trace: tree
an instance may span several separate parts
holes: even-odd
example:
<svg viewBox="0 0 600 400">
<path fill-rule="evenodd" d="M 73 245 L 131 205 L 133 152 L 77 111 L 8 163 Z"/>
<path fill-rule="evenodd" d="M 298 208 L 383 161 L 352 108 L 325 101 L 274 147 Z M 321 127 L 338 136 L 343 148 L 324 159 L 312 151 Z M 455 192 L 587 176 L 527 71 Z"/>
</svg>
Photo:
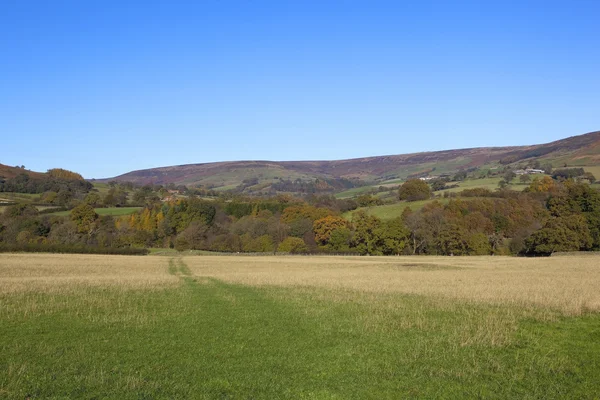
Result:
<svg viewBox="0 0 600 400">
<path fill-rule="evenodd" d="M 511 170 L 509 170 L 504 173 L 503 177 L 506 182 L 509 183 L 516 177 L 516 174 Z"/>
<path fill-rule="evenodd" d="M 429 186 L 426 182 L 419 179 L 410 179 L 405 182 L 399 189 L 398 196 L 400 200 L 413 201 L 430 199 L 431 195 L 431 190 Z"/>
<path fill-rule="evenodd" d="M 364 194 L 359 196 L 356 200 L 359 206 L 362 207 L 366 207 L 378 205 L 381 205 L 382 203 L 381 199 L 371 194 Z"/>
<path fill-rule="evenodd" d="M 350 251 L 350 243 L 352 236 L 352 232 L 347 227 L 343 227 L 334 229 L 331 233 L 328 245 L 331 250 L 338 252 L 346 252 Z"/>
<path fill-rule="evenodd" d="M 410 233 L 404 224 L 402 218 L 397 218 L 384 222 L 375 232 L 377 250 L 386 255 L 397 255 L 402 253 L 407 244 Z"/>
<path fill-rule="evenodd" d="M 467 172 L 463 170 L 458 172 L 454 175 L 454 176 L 452 180 L 455 181 L 461 181 L 467 178 Z"/>
<path fill-rule="evenodd" d="M 468 245 L 466 241 L 466 236 L 464 232 L 458 224 L 450 223 L 445 223 L 436 238 L 441 253 L 447 255 L 466 255 L 468 252 Z"/>
<path fill-rule="evenodd" d="M 201 249 L 201 245 L 206 239 L 208 227 L 203 221 L 193 221 L 189 226 L 178 235 L 175 242 L 175 246 L 178 251 L 181 251 L 191 249 Z"/>
<path fill-rule="evenodd" d="M 438 191 L 446 189 L 446 182 L 442 179 L 434 179 L 430 184 L 433 191 Z"/>
<path fill-rule="evenodd" d="M 28 217 L 38 215 L 38 211 L 36 207 L 30 204 L 23 203 L 19 203 L 14 205 L 8 206 L 4 212 L 4 215 L 11 217 Z"/>
<path fill-rule="evenodd" d="M 282 252 L 286 252 L 294 254 L 304 253 L 308 253 L 308 247 L 302 239 L 295 237 L 288 237 L 284 240 L 283 240 L 279 246 L 278 250 Z"/>
<path fill-rule="evenodd" d="M 91 192 L 89 193 L 88 193 L 84 200 L 85 203 L 88 204 L 93 207 L 99 206 L 101 202 L 101 198 L 99 194 L 95 192 Z"/>
<path fill-rule="evenodd" d="M 380 219 L 374 216 L 367 215 L 364 211 L 361 210 L 353 215 L 353 224 L 355 227 L 355 231 L 353 239 L 353 243 L 357 250 L 361 254 L 382 254 L 378 251 L 377 244 L 377 234 L 382 223 Z"/>
<path fill-rule="evenodd" d="M 555 190 L 556 185 L 554 180 L 548 176 L 545 176 L 540 179 L 537 177 L 533 179 L 528 188 L 530 192 L 537 193 L 545 193 L 550 192 Z"/>
<path fill-rule="evenodd" d="M 527 174 L 522 174 L 519 179 L 521 183 L 526 183 L 530 182 L 531 179 L 529 175 Z"/>
<path fill-rule="evenodd" d="M 84 203 L 74 208 L 71 212 L 71 219 L 76 225 L 79 233 L 91 233 L 94 223 L 99 217 L 92 206 Z"/>
<path fill-rule="evenodd" d="M 273 244 L 273 251 L 277 252 L 279 245 L 287 238 L 289 230 L 289 226 L 285 224 L 280 221 L 280 217 L 276 215 L 269 218 L 267 222 L 267 230 L 271 237 Z"/>
<path fill-rule="evenodd" d="M 316 220 L 313 225 L 313 230 L 315 234 L 315 239 L 319 244 L 323 245 L 327 245 L 330 239 L 332 233 L 335 229 L 347 227 L 349 222 L 340 217 L 331 216 L 327 216 L 327 217 Z"/>
<path fill-rule="evenodd" d="M 592 248 L 593 240 L 585 219 L 582 215 L 572 215 L 568 217 L 560 217 L 549 220 L 542 229 L 535 232 L 525 240 L 526 253 L 533 254 L 542 254 L 547 255 L 556 252 L 588 250 Z"/>
<path fill-rule="evenodd" d="M 84 180 L 84 178 L 78 173 L 63 169 L 59 168 L 48 169 L 47 174 L 51 177 L 60 179 L 71 180 Z"/>
</svg>

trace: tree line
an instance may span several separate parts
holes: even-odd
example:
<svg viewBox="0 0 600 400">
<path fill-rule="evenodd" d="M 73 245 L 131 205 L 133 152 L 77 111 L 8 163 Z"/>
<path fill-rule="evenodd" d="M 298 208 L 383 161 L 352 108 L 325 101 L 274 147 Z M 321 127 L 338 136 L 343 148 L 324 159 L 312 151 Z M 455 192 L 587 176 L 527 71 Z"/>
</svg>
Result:
<svg viewBox="0 0 600 400">
<path fill-rule="evenodd" d="M 34 206 L 22 204 L 10 206 L 0 217 L 0 245 L 42 245 L 89 246 L 115 248 L 146 248 L 150 247 L 206 250 L 224 252 L 347 253 L 370 255 L 420 254 L 445 255 L 548 255 L 558 251 L 581 251 L 600 250 L 600 193 L 586 183 L 569 180 L 559 181 L 547 176 L 533 180 L 523 191 L 472 189 L 463 196 L 428 202 L 422 209 L 412 209 L 410 201 L 431 197 L 431 189 L 425 182 L 416 180 L 407 182 L 400 187 L 397 196 L 408 201 L 402 216 L 389 220 L 382 220 L 362 210 L 355 210 L 350 217 L 345 213 L 356 208 L 357 202 L 336 199 L 329 195 L 298 198 L 286 195 L 264 198 L 243 197 L 204 199 L 192 195 L 167 201 L 150 198 L 139 212 L 123 217 L 99 216 L 89 202 L 81 201 L 67 217 L 40 214 Z"/>
</svg>

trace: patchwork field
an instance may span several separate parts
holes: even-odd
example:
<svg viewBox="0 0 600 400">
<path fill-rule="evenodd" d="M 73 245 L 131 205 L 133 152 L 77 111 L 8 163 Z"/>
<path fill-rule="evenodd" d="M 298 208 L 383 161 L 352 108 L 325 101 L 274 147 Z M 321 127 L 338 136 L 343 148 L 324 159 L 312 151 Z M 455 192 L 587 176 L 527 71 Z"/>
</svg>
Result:
<svg viewBox="0 0 600 400">
<path fill-rule="evenodd" d="M 365 398 L 596 398 L 600 397 L 600 257 L 596 254 L 532 259 L 496 257 L 276 257 L 182 255 L 169 253 L 153 256 L 119 256 L 19 254 L 0 254 L 0 398 L 291 398 L 328 399 Z"/>
</svg>

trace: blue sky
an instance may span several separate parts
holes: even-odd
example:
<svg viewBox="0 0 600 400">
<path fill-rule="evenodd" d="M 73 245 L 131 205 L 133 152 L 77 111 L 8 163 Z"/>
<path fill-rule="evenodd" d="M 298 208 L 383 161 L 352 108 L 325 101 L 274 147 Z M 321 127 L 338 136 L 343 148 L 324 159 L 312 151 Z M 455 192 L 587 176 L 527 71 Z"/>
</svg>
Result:
<svg viewBox="0 0 600 400">
<path fill-rule="evenodd" d="M 469 147 L 541 143 L 600 129 L 600 2 L 596 1 L 215 1 L 44 1 L 8 0 L 0 2 L 0 163 L 41 171 L 56 167 L 74 170 L 89 178 L 110 177 L 136 169 L 192 163 L 248 159 L 288 160 L 335 159 Z"/>
</svg>

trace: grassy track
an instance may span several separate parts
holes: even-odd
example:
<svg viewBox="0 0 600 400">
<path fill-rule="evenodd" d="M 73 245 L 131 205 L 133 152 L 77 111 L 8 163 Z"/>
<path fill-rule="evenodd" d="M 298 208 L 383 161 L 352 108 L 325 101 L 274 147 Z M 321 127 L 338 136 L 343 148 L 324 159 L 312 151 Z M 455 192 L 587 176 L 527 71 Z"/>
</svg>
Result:
<svg viewBox="0 0 600 400">
<path fill-rule="evenodd" d="M 137 398 L 377 399 L 416 398 L 597 398 L 600 394 L 600 297 L 594 289 L 600 280 L 593 261 L 568 256 L 550 260 L 547 269 L 537 260 L 465 258 L 203 257 L 153 257 L 33 255 L 7 255 L 0 262 L 0 398 Z M 547 299 L 537 275 L 561 281 L 553 295 L 572 305 L 584 298 L 586 306 L 576 310 L 549 302 L 534 305 L 536 299 Z M 484 273 L 499 286 L 492 293 L 499 302 L 471 296 L 469 288 L 480 284 Z M 516 295 L 529 295 L 531 306 L 504 301 L 501 295 L 514 282 L 521 282 Z M 119 274 L 128 263 L 132 263 L 123 280 L 103 280 Z M 399 282 L 414 282 L 412 294 L 405 291 Z M 426 291 L 431 286 L 439 288 L 442 298 Z M 585 297 L 569 300 L 569 289 Z M 465 299 L 454 298 L 455 290 L 464 290 Z M 388 283 L 383 289 L 376 284 L 379 280 Z"/>
</svg>

